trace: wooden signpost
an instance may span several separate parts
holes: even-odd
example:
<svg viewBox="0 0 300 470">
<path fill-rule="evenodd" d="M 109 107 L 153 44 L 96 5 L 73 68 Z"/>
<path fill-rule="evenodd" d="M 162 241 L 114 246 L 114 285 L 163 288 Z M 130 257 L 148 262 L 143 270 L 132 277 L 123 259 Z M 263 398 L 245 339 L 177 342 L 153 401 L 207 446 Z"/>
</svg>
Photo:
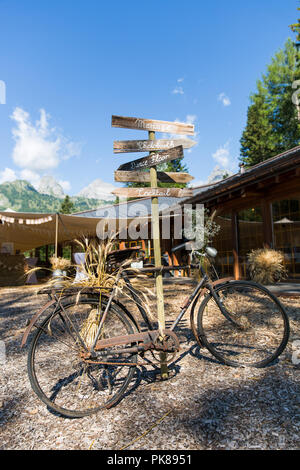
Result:
<svg viewBox="0 0 300 470">
<path fill-rule="evenodd" d="M 173 173 L 157 172 L 156 165 L 184 157 L 183 148 L 189 148 L 195 143 L 187 139 L 167 139 L 155 140 L 155 131 L 173 134 L 188 135 L 194 135 L 194 125 L 176 122 L 171 122 L 129 117 L 112 116 L 112 127 L 135 129 L 148 131 L 148 140 L 134 141 L 115 141 L 114 146 L 114 153 L 146 151 L 151 153 L 147 156 L 121 165 L 115 173 L 115 181 L 136 182 L 150 182 L 150 188 L 119 188 L 112 193 L 129 197 L 151 197 L 153 238 L 155 267 L 161 268 L 161 257 L 158 197 L 189 197 L 193 194 L 191 189 L 169 188 L 158 188 L 158 181 L 164 181 L 169 178 L 175 182 L 187 182 L 193 178 L 185 173 Z M 155 275 L 156 283 L 158 326 L 161 336 L 164 337 L 165 323 L 163 285 L 162 273 L 158 271 Z M 160 357 L 162 378 L 167 378 L 169 374 L 166 359 L 166 353 L 161 352 Z M 138 171 L 148 169 L 150 171 Z"/>
<path fill-rule="evenodd" d="M 128 197 L 126 198 L 139 197 L 143 198 L 146 197 L 176 197 L 180 198 L 185 197 L 192 197 L 194 192 L 190 189 L 170 188 L 154 188 L 118 188 L 112 192 L 114 194 L 118 196 Z"/>
<path fill-rule="evenodd" d="M 130 171 L 143 169 L 148 168 L 177 159 L 184 157 L 182 146 L 178 146 L 169 150 L 157 152 L 153 152 L 147 156 L 130 162 L 122 165 L 117 169 L 119 170 Z"/>
<path fill-rule="evenodd" d="M 148 152 L 162 150 L 168 150 L 172 148 L 180 145 L 186 149 L 191 148 L 197 143 L 189 139 L 161 139 L 157 140 L 144 140 L 122 141 L 114 141 L 114 153 L 119 153 L 142 152 Z"/>
<path fill-rule="evenodd" d="M 194 135 L 194 125 L 190 124 L 183 123 L 177 122 L 171 122 L 155 120 L 139 118 L 118 116 L 112 115 L 112 127 L 128 128 L 132 129 L 143 130 L 150 132 L 154 131 L 173 134 L 188 135 Z"/>
<path fill-rule="evenodd" d="M 139 182 L 150 183 L 150 171 L 120 171 L 118 170 L 114 172 L 115 181 L 120 182 Z M 187 173 L 173 172 L 161 172 L 157 171 L 157 177 L 160 182 L 169 183 L 187 183 L 194 179 L 192 176 Z"/>
</svg>

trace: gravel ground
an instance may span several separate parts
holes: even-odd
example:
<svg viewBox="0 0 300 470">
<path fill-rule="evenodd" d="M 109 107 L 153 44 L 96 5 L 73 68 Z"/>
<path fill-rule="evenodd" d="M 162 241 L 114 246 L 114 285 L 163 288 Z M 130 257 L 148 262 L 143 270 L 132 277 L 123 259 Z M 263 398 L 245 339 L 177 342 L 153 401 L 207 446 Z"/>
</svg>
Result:
<svg viewBox="0 0 300 470">
<path fill-rule="evenodd" d="M 65 419 L 48 410 L 32 391 L 28 380 L 26 364 L 27 348 L 20 349 L 20 342 L 27 322 L 39 306 L 47 300 L 46 296 L 36 295 L 36 287 L 21 288 L 0 288 L 0 338 L 6 344 L 6 360 L 0 359 L 0 401 L 1 449 L 102 449 L 117 450 L 125 447 L 129 450 L 172 450 L 233 449 L 300 449 L 300 393 L 299 365 L 293 364 L 293 343 L 300 338 L 300 298 L 283 298 L 282 302 L 287 309 L 291 324 L 291 335 L 289 344 L 277 363 L 264 369 L 236 369 L 219 364 L 205 349 L 200 349 L 193 339 L 189 330 L 189 315 L 181 323 L 179 334 L 183 341 L 181 351 L 171 367 L 171 379 L 161 382 L 155 368 L 141 366 L 124 399 L 116 407 L 82 419 Z M 167 284 L 165 289 L 166 312 L 169 320 L 192 287 L 188 284 Z"/>
</svg>

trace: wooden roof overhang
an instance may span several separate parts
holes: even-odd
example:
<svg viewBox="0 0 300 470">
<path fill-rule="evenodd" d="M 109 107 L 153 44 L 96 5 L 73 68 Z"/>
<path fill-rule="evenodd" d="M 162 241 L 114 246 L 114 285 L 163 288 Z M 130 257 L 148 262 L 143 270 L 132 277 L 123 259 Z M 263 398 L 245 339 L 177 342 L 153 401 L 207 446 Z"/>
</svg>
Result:
<svg viewBox="0 0 300 470">
<path fill-rule="evenodd" d="M 217 183 L 208 189 L 201 192 L 183 202 L 185 204 L 204 204 L 208 209 L 217 210 L 218 214 L 241 210 L 245 208 L 254 207 L 261 204 L 262 201 L 269 202 L 284 198 L 292 197 L 300 194 L 300 145 L 293 149 L 271 158 L 248 169 L 243 173 L 236 174 Z"/>
</svg>

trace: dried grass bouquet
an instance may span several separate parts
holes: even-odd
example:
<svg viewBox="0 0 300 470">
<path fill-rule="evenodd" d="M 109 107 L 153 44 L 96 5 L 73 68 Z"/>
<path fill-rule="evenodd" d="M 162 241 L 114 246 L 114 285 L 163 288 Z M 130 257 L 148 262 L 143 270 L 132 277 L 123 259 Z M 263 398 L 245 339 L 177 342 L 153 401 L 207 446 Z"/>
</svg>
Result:
<svg viewBox="0 0 300 470">
<path fill-rule="evenodd" d="M 70 260 L 60 257 L 56 257 L 54 256 L 49 259 L 51 266 L 53 270 L 59 270 L 64 271 L 70 267 L 71 265 L 71 264 Z"/>
<path fill-rule="evenodd" d="M 264 284 L 270 284 L 278 282 L 283 279 L 287 277 L 287 271 L 284 265 L 284 255 L 282 252 L 271 249 L 263 248 L 265 249 L 259 249 L 253 250 L 249 253 L 248 258 L 248 263 L 249 273 L 252 280 L 259 283 Z"/>
</svg>

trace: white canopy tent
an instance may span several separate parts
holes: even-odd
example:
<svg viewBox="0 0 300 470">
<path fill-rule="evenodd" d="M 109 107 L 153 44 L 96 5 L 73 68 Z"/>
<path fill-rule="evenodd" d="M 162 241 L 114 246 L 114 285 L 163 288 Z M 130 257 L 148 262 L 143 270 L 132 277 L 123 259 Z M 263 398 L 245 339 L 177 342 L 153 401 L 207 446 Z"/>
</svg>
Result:
<svg viewBox="0 0 300 470">
<path fill-rule="evenodd" d="M 78 239 L 85 237 L 95 237 L 97 234 L 97 225 L 99 234 L 99 228 L 98 224 L 102 222 L 100 230 L 104 229 L 106 224 L 116 229 L 111 232 L 115 232 L 119 230 L 119 221 L 110 219 L 100 218 L 92 218 L 60 214 L 53 214 L 6 212 L 4 211 L 0 213 L 0 248 L 3 243 L 14 243 L 14 252 L 18 251 L 23 252 L 46 245 L 55 244 L 57 253 L 57 244 L 67 241 Z M 126 219 L 125 225 L 129 224 L 134 219 Z M 148 223 L 149 217 L 143 217 L 143 222 Z M 139 224 L 142 220 L 140 219 L 135 223 Z M 124 227 L 124 220 L 121 225 Z"/>
</svg>

